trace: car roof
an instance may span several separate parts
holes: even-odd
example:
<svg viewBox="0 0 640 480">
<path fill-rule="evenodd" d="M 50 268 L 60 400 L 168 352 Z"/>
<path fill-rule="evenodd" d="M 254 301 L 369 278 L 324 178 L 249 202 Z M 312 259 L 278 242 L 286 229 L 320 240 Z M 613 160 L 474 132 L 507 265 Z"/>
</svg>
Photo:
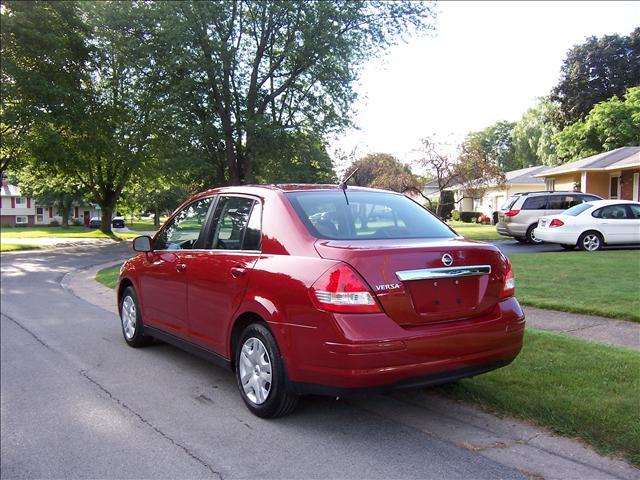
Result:
<svg viewBox="0 0 640 480">
<path fill-rule="evenodd" d="M 258 184 L 222 187 L 212 188 L 197 195 L 198 197 L 203 196 L 222 193 L 244 193 L 248 194 L 252 193 L 257 194 L 268 191 L 275 192 L 317 191 L 342 191 L 341 186 L 334 184 L 293 184 L 270 184 L 260 185 Z M 380 189 L 349 185 L 346 190 L 348 191 L 361 191 L 387 193 L 402 195 L 401 193 Z"/>
<path fill-rule="evenodd" d="M 633 204 L 640 205 L 640 203 L 635 201 L 625 200 L 619 200 L 614 199 L 610 200 L 595 200 L 587 202 L 584 202 L 591 205 L 599 207 L 608 205 L 619 204 Z"/>
</svg>

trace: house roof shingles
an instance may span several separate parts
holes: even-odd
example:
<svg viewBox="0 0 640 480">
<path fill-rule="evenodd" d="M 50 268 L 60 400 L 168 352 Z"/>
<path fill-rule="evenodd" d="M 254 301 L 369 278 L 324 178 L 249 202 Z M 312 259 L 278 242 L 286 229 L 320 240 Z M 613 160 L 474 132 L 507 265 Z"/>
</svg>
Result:
<svg viewBox="0 0 640 480">
<path fill-rule="evenodd" d="M 640 146 L 631 146 L 627 147 L 622 147 L 611 151 L 598 154 L 576 161 L 568 163 L 552 168 L 540 173 L 536 174 L 536 176 L 542 177 L 585 170 L 609 170 L 626 167 L 640 166 Z"/>
<path fill-rule="evenodd" d="M 507 184 L 545 184 L 544 180 L 540 178 L 535 178 L 534 175 L 537 175 L 549 169 L 550 167 L 542 165 L 535 166 L 511 171 L 505 173 L 506 180 Z"/>
</svg>

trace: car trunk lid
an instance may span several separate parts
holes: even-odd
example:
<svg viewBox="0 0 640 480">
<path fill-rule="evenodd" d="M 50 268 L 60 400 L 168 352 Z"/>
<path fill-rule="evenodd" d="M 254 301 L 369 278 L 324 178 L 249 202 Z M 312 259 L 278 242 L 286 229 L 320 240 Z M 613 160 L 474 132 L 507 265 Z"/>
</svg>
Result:
<svg viewBox="0 0 640 480">
<path fill-rule="evenodd" d="M 367 281 L 386 313 L 399 324 L 405 326 L 466 319 L 487 314 L 495 307 L 502 289 L 506 272 L 504 257 L 496 247 L 479 242 L 467 241 L 459 238 L 434 240 L 408 239 L 351 241 L 339 240 L 317 240 L 316 249 L 323 258 L 339 260 L 349 264 Z"/>
</svg>

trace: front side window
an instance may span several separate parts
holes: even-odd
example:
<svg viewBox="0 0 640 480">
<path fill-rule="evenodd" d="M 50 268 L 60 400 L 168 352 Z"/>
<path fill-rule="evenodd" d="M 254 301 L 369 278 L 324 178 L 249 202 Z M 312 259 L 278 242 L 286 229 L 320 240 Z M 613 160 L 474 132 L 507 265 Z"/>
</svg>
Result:
<svg viewBox="0 0 640 480">
<path fill-rule="evenodd" d="M 601 208 L 595 211 L 592 215 L 594 217 L 604 219 L 622 220 L 627 219 L 626 209 L 624 205 L 610 205 Z"/>
<path fill-rule="evenodd" d="M 579 195 L 551 195 L 549 198 L 548 205 L 547 209 L 552 210 L 565 210 L 578 204 L 582 203 L 582 197 Z"/>
<path fill-rule="evenodd" d="M 630 213 L 630 218 L 635 219 L 640 219 L 640 205 L 630 204 L 628 206 Z"/>
<path fill-rule="evenodd" d="M 353 240 L 400 238 L 452 238 L 456 235 L 442 222 L 419 205 L 402 195 L 360 191 L 352 192 L 348 191 L 292 192 L 287 194 L 296 212 L 311 234 L 319 238 Z"/>
<path fill-rule="evenodd" d="M 543 210 L 547 208 L 547 202 L 548 196 L 544 195 L 540 195 L 542 196 L 529 197 L 523 202 L 522 210 Z"/>
<path fill-rule="evenodd" d="M 209 248 L 227 250 L 259 250 L 261 241 L 261 204 L 252 198 L 243 197 L 223 196 L 217 204 L 212 220 L 213 232 Z"/>
<path fill-rule="evenodd" d="M 159 250 L 181 250 L 198 248 L 198 240 L 207 216 L 208 211 L 212 202 L 212 197 L 207 197 L 195 201 L 185 207 L 178 213 L 173 218 L 163 229 L 157 236 L 154 241 L 154 249 Z"/>
</svg>

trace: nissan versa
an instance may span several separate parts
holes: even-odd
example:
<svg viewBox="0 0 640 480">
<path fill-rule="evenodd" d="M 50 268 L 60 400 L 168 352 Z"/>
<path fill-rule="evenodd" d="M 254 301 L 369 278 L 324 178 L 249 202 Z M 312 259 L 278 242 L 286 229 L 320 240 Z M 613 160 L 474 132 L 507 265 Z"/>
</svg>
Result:
<svg viewBox="0 0 640 480">
<path fill-rule="evenodd" d="M 254 415 L 273 418 L 292 412 L 300 394 L 343 395 L 352 392 L 433 385 L 483 373 L 511 363 L 523 347 L 524 315 L 514 295 L 515 283 L 509 260 L 493 245 L 463 239 L 424 208 L 401 194 L 365 188 L 316 185 L 222 187 L 199 194 L 180 206 L 154 237 L 136 237 L 133 249 L 139 253 L 123 265 L 116 293 L 125 341 L 134 348 L 150 344 L 155 337 L 233 368 L 242 399 Z"/>
</svg>

